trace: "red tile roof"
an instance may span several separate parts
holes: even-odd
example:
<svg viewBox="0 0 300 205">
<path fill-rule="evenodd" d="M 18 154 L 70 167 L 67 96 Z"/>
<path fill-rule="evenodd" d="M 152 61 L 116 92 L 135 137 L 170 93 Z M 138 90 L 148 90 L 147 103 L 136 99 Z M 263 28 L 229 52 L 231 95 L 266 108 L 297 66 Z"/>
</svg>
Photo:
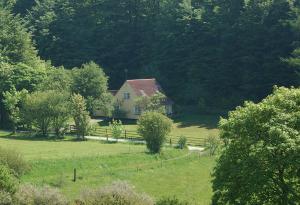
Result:
<svg viewBox="0 0 300 205">
<path fill-rule="evenodd" d="M 138 97 L 139 96 L 151 96 L 158 92 L 163 92 L 161 87 L 156 80 L 157 79 L 137 79 L 133 80 L 128 80 L 126 81 L 132 88 Z"/>
</svg>

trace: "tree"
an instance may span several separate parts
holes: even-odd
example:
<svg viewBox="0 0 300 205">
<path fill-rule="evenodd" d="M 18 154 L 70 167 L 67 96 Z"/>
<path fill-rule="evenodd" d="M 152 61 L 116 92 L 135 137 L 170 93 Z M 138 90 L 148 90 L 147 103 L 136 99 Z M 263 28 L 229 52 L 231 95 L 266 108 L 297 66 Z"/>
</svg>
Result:
<svg viewBox="0 0 300 205">
<path fill-rule="evenodd" d="M 58 92 L 69 92 L 70 94 L 71 90 L 72 81 L 71 72 L 68 70 L 66 70 L 62 67 L 58 68 L 54 68 L 52 67 L 48 69 L 44 78 L 42 82 L 40 83 L 39 84 L 37 89 L 43 91 L 51 90 L 55 90 Z"/>
<path fill-rule="evenodd" d="M 47 136 L 50 128 L 51 122 L 51 111 L 50 102 L 52 98 L 55 93 L 53 91 L 49 91 L 47 92 L 35 92 L 28 95 L 27 96 L 24 101 L 24 105 L 21 112 L 24 120 L 27 124 L 29 126 L 33 125 L 33 126 L 37 128 L 40 133 L 44 136 Z"/>
<path fill-rule="evenodd" d="M 81 68 L 79 69 L 74 69 L 73 72 L 73 78 L 72 91 L 75 93 L 82 95 L 87 101 L 87 108 L 91 114 L 97 108 L 95 107 L 99 108 L 99 105 L 103 105 L 104 109 L 106 103 L 110 103 L 107 91 L 108 86 L 107 84 L 108 78 L 103 71 L 98 65 L 93 62 L 91 62 L 87 64 L 83 64 Z"/>
<path fill-rule="evenodd" d="M 164 105 L 166 100 L 167 100 L 166 96 L 160 92 L 156 93 L 151 97 L 147 96 L 143 96 L 138 98 L 136 101 L 136 105 L 140 108 L 142 112 L 149 111 L 154 112 L 152 111 L 158 112 L 164 114 L 166 114 L 166 109 Z"/>
<path fill-rule="evenodd" d="M 74 94 L 71 98 L 71 108 L 70 106 L 72 116 L 74 120 L 76 129 L 77 137 L 82 139 L 83 141 L 84 139 L 84 138 L 88 133 L 90 129 L 90 117 L 87 111 L 86 110 L 86 104 L 84 98 L 79 94 Z"/>
<path fill-rule="evenodd" d="M 214 192 L 213 197 L 213 204 L 293 204 L 300 199 L 300 180 L 299 176 L 300 158 L 300 141 L 299 137 L 300 123 L 300 118 L 299 114 L 300 108 L 300 89 L 293 88 L 275 87 L 274 92 L 260 103 L 246 102 L 243 107 L 239 107 L 234 111 L 230 112 L 228 119 L 221 119 L 220 124 L 220 136 L 224 143 L 224 146 L 220 157 L 214 170 L 213 188 Z"/>
<path fill-rule="evenodd" d="M 52 97 L 49 102 L 50 106 L 49 114 L 50 112 L 51 114 L 51 127 L 54 129 L 56 137 L 63 137 L 68 128 L 68 121 L 70 117 L 70 104 L 69 99 L 70 97 L 68 92 L 63 92 L 57 93 L 56 91 L 56 94 L 52 96 Z"/>
<path fill-rule="evenodd" d="M 37 52 L 32 42 L 31 35 L 27 31 L 25 27 L 24 22 L 19 16 L 15 16 L 8 10 L 0 6 L 0 74 L 0 124 L 5 126 L 7 113 L 5 111 L 4 106 L 2 100 L 3 98 L 2 93 L 11 89 L 15 87 L 17 91 L 22 91 L 20 90 L 25 89 L 29 91 L 33 91 L 36 87 L 36 86 L 43 78 L 47 65 L 37 57 Z M 12 1 L 4 1 L 4 3 L 9 2 L 14 2 Z"/>
<path fill-rule="evenodd" d="M 138 126 L 138 133 L 143 137 L 147 144 L 147 148 L 153 153 L 159 153 L 164 142 L 165 142 L 166 136 L 170 133 L 172 126 L 172 120 L 160 113 L 152 112 L 144 112 L 140 117 L 137 122 Z"/>
<path fill-rule="evenodd" d="M 20 112 L 19 105 L 20 107 L 20 102 L 24 99 L 28 92 L 27 91 L 27 90 L 18 91 L 13 87 L 14 88 L 9 91 L 7 91 L 3 93 L 3 97 L 4 97 L 3 101 L 5 108 L 7 111 L 9 115 L 9 119 L 10 119 L 12 125 L 13 131 L 15 134 L 17 127 L 18 124 L 21 120 Z"/>
<path fill-rule="evenodd" d="M 46 91 L 38 91 L 27 95 L 24 101 L 23 107 L 21 111 L 23 120 L 29 125 L 32 125 L 37 128 L 41 132 L 43 136 L 47 136 L 51 128 L 53 128 L 55 132 L 57 137 L 61 137 L 64 133 L 70 115 L 69 98 L 69 94 L 65 92 L 58 93 L 57 91 L 53 90 Z"/>
<path fill-rule="evenodd" d="M 213 135 L 209 135 L 205 140 L 205 144 L 209 151 L 210 156 L 211 156 L 215 155 L 217 150 L 220 146 L 221 142 L 219 138 L 217 137 L 219 136 Z"/>
</svg>

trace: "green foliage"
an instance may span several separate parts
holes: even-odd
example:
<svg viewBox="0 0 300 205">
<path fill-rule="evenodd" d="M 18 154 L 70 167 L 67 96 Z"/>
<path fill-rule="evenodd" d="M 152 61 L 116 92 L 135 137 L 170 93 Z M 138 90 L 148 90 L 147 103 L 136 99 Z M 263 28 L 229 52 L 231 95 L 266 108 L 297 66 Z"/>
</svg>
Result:
<svg viewBox="0 0 300 205">
<path fill-rule="evenodd" d="M 182 149 L 186 148 L 187 144 L 187 138 L 184 136 L 179 136 L 178 142 L 177 143 L 179 148 Z"/>
<path fill-rule="evenodd" d="M 25 172 L 29 170 L 29 166 L 21 154 L 13 150 L 7 149 L 0 147 L 0 164 L 5 165 L 7 166 L 16 177 L 18 177 L 22 176 Z"/>
<path fill-rule="evenodd" d="M 20 17 L 11 14 L 0 6 L 0 20 L 1 18 L 0 25 L 0 57 L 1 61 L 4 61 L 11 64 L 23 63 L 29 66 L 33 66 L 40 61 L 39 60 L 36 55 L 36 51 L 32 43 L 30 35 L 25 28 Z"/>
<path fill-rule="evenodd" d="M 151 198 L 145 194 L 137 193 L 136 192 L 133 188 L 133 187 L 124 182 L 116 182 L 111 185 L 99 189 L 89 190 L 85 190 L 81 195 L 81 197 L 79 201 L 81 205 L 142 205 L 140 204 L 147 205 L 154 205 L 154 204 Z"/>
<path fill-rule="evenodd" d="M 160 152 L 161 148 L 163 145 L 165 141 L 167 135 L 171 132 L 172 124 L 172 120 L 160 113 L 152 112 L 144 112 L 140 117 L 137 122 L 138 126 L 138 132 L 145 140 L 147 144 L 147 148 L 151 151 L 150 152 L 156 153 Z"/>
<path fill-rule="evenodd" d="M 11 173 L 10 169 L 5 166 L 2 164 L 0 164 L 0 192 L 4 192 L 8 193 L 13 194 L 16 192 L 17 184 L 16 180 L 12 174 Z"/>
<path fill-rule="evenodd" d="M 70 117 L 70 109 L 69 94 L 66 92 L 61 91 L 60 93 L 56 92 L 54 94 L 49 102 L 50 106 L 50 110 L 47 110 L 50 112 L 51 118 L 51 126 L 54 130 L 56 135 L 56 137 L 63 137 L 68 128 L 68 121 Z"/>
<path fill-rule="evenodd" d="M 190 203 L 182 201 L 181 201 L 175 197 L 171 198 L 164 198 L 159 200 L 154 204 L 157 205 L 187 205 Z"/>
<path fill-rule="evenodd" d="M 72 82 L 71 73 L 69 70 L 65 70 L 64 68 L 52 68 L 52 67 L 47 70 L 46 76 L 40 84 L 39 83 L 38 90 L 44 91 L 51 90 L 55 90 L 58 92 L 71 92 L 71 86 Z"/>
<path fill-rule="evenodd" d="M 292 88 L 276 87 L 273 93 L 261 102 L 257 104 L 250 102 L 246 102 L 243 107 L 239 107 L 234 111 L 229 113 L 229 118 L 220 120 L 221 138 L 225 144 L 214 172 L 213 189 L 214 190 L 213 203 L 216 204 L 293 204 L 298 201 L 300 196 L 299 177 L 300 155 L 299 149 L 300 145 L 299 135 L 300 125 L 300 89 Z"/>
<path fill-rule="evenodd" d="M 111 129 L 112 137 L 116 139 L 120 138 L 124 130 L 124 128 L 122 124 L 122 121 L 120 120 L 114 120 L 113 118 L 112 122 L 109 123 L 110 129 Z"/>
<path fill-rule="evenodd" d="M 81 68 L 79 69 L 74 69 L 72 73 L 73 75 L 73 79 L 72 90 L 73 92 L 81 95 L 86 99 L 88 100 L 88 109 L 92 114 L 95 109 L 96 100 L 97 101 L 101 101 L 96 104 L 101 104 L 102 99 L 103 101 L 107 100 L 107 96 L 103 96 L 107 93 L 107 84 L 108 78 L 105 74 L 103 70 L 97 64 L 93 62 L 91 62 L 87 64 L 83 64 Z"/>
<path fill-rule="evenodd" d="M 51 128 L 54 128 L 57 137 L 63 136 L 67 121 L 70 115 L 70 111 L 68 93 L 63 92 L 59 93 L 56 91 L 50 90 L 45 92 L 38 91 L 27 95 L 23 105 L 22 111 L 22 116 L 25 122 L 29 125 L 33 125 L 34 129 L 35 127 L 45 136 L 47 136 Z"/>
<path fill-rule="evenodd" d="M 86 110 L 86 103 L 84 98 L 79 94 L 73 94 L 73 95 L 71 98 L 71 114 L 74 120 L 76 129 L 77 137 L 83 139 L 88 133 L 90 129 L 90 117 L 87 111 Z"/>
<path fill-rule="evenodd" d="M 35 89 L 38 83 L 42 81 L 47 65 L 37 57 L 37 53 L 33 45 L 30 35 L 25 28 L 24 21 L 18 16 L 11 15 L 10 11 L 5 9 L 0 6 L 0 76 L 0 124 L 5 126 L 7 118 L 5 117 L 7 114 L 3 108 L 4 104 L 2 102 L 3 98 L 2 93 L 11 90 L 14 86 L 18 92 L 23 89 L 30 91 Z M 12 1 L 1 1 L 1 3 L 14 2 Z"/>
<path fill-rule="evenodd" d="M 12 126 L 14 132 L 16 132 L 17 126 L 18 124 L 21 120 L 20 111 L 19 107 L 22 100 L 24 100 L 24 99 L 28 92 L 27 91 L 27 90 L 18 91 L 13 87 L 14 88 L 9 91 L 4 92 L 3 95 L 4 99 L 3 100 L 4 106 L 8 113 L 10 122 L 11 122 Z"/>
<path fill-rule="evenodd" d="M 153 112 L 158 112 L 164 114 L 166 113 L 165 105 L 166 97 L 165 95 L 159 92 L 150 97 L 146 96 L 140 97 L 135 101 L 136 105 L 140 108 L 142 112 L 148 111 Z"/>
<path fill-rule="evenodd" d="M 140 78 L 152 76 L 156 77 L 162 85 L 169 97 L 179 104 L 186 105 L 200 106 L 205 111 L 213 109 L 229 109 L 240 104 L 246 99 L 257 101 L 269 94 L 274 84 L 287 85 L 293 85 L 297 84 L 293 69 L 281 62 L 280 57 L 287 58 L 294 49 L 292 45 L 297 46 L 299 39 L 299 30 L 292 29 L 290 22 L 297 19 L 296 8 L 300 5 L 295 1 L 280 0 L 273 1 L 267 0 L 213 1 L 169 0 L 159 1 L 155 0 L 121 1 L 102 0 L 101 4 L 97 1 L 67 0 L 43 0 L 34 6 L 27 17 L 42 57 L 46 59 L 51 59 L 55 66 L 63 65 L 67 68 L 77 67 L 86 62 L 92 60 L 102 65 L 109 77 L 112 87 L 119 88 L 126 78 Z"/>
</svg>

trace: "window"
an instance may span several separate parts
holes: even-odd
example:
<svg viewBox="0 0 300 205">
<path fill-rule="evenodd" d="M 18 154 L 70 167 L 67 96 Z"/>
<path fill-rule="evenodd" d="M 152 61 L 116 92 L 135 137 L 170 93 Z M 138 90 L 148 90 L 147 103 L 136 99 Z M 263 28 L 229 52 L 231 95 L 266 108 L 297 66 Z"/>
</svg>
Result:
<svg viewBox="0 0 300 205">
<path fill-rule="evenodd" d="M 135 115 L 140 115 L 141 113 L 141 108 L 140 107 L 136 105 L 134 111 Z"/>
<path fill-rule="evenodd" d="M 130 99 L 130 93 L 124 93 L 124 99 L 126 100 Z"/>
</svg>

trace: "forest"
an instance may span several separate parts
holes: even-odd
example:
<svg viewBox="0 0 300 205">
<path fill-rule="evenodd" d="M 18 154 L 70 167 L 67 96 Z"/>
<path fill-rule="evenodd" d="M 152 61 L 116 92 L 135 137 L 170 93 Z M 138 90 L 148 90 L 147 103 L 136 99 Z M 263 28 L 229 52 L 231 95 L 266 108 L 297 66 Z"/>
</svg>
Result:
<svg viewBox="0 0 300 205">
<path fill-rule="evenodd" d="M 176 102 L 177 110 L 193 108 L 200 112 L 216 112 L 227 111 L 247 100 L 257 102 L 272 92 L 274 85 L 291 87 L 299 85 L 300 49 L 300 2 L 295 0 L 1 0 L 0 8 L 0 94 L 14 87 L 18 90 L 36 91 L 40 82 L 45 82 L 50 70 L 57 70 L 57 76 L 51 80 L 56 82 L 61 73 L 76 68 L 93 61 L 100 66 L 108 77 L 108 88 L 117 90 L 125 79 L 146 78 L 155 77 L 165 90 L 168 96 Z M 5 118 L 5 112 L 0 99 L 1 123 Z"/>
</svg>

